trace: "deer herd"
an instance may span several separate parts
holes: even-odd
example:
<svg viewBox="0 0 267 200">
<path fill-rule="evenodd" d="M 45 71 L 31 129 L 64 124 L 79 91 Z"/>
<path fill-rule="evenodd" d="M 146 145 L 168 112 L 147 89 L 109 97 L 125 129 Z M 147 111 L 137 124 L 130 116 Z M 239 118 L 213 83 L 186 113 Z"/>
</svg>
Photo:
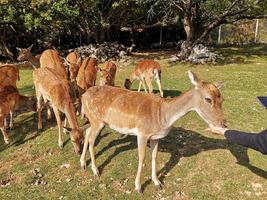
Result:
<svg viewBox="0 0 267 200">
<path fill-rule="evenodd" d="M 217 82 L 213 84 L 199 79 L 192 71 L 187 72 L 193 88 L 179 96 L 172 98 L 164 98 L 161 83 L 161 68 L 159 63 L 153 60 L 144 60 L 139 62 L 130 76 L 124 80 L 125 89 L 115 86 L 115 77 L 118 65 L 110 59 L 103 68 L 98 67 L 98 59 L 94 56 L 83 59 L 75 52 L 69 53 L 66 58 L 62 58 L 56 50 L 50 49 L 44 51 L 41 55 L 33 56 L 31 52 L 32 45 L 28 48 L 18 48 L 18 61 L 28 60 L 33 66 L 33 81 L 36 94 L 36 98 L 24 96 L 19 93 L 16 84 L 19 79 L 19 69 L 13 65 L 5 65 L 0 67 L 0 127 L 5 143 L 9 144 L 9 136 L 7 132 L 7 118 L 10 117 L 10 129 L 13 125 L 12 113 L 24 106 L 29 110 L 36 110 L 38 114 L 38 130 L 42 130 L 42 110 L 47 107 L 48 113 L 47 119 L 51 118 L 51 108 L 56 118 L 58 130 L 58 146 L 63 149 L 63 130 L 68 131 L 76 153 L 81 153 L 80 164 L 82 168 L 86 168 L 86 154 L 88 147 L 91 159 L 91 167 L 94 175 L 99 176 L 99 172 L 95 162 L 94 144 L 97 137 L 103 128 L 107 125 L 119 133 L 129 135 L 135 135 L 137 140 L 139 164 L 135 181 L 135 189 L 141 193 L 141 173 L 148 141 L 152 150 L 152 180 L 156 187 L 161 187 L 161 183 L 157 177 L 156 162 L 159 140 L 167 136 L 173 124 L 181 117 L 194 110 L 209 126 L 225 127 L 225 119 L 222 110 L 223 98 L 219 90 L 220 86 Z M 83 135 L 84 128 L 80 127 L 77 118 L 78 114 L 85 115 L 91 125 L 85 129 L 85 139 Z M 160 95 L 152 94 L 153 90 L 152 83 L 153 78 L 158 86 Z M 138 91 L 129 90 L 135 80 L 139 81 Z M 95 86 L 98 72 L 100 75 L 99 86 Z M 140 92 L 142 86 L 145 92 Z M 64 118 L 64 126 L 61 125 Z"/>
</svg>

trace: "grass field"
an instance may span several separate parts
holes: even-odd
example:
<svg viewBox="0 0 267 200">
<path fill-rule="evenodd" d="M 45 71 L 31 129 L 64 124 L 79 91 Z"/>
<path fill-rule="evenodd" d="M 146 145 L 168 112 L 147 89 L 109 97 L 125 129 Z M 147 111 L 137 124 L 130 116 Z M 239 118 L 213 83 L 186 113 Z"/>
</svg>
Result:
<svg viewBox="0 0 267 200">
<path fill-rule="evenodd" d="M 10 145 L 5 145 L 1 135 L 0 142 L 0 199 L 18 199 L 142 199 L 254 199 L 267 199 L 267 157 L 255 151 L 228 142 L 222 137 L 204 131 L 207 126 L 196 113 L 190 113 L 176 122 L 169 135 L 160 142 L 160 148 L 157 161 L 157 169 L 160 180 L 165 184 L 162 190 L 157 190 L 151 180 L 151 154 L 148 148 L 142 175 L 143 196 L 134 191 L 134 181 L 138 164 L 136 144 L 136 136 L 123 136 L 106 127 L 100 135 L 96 148 L 96 162 L 101 174 L 100 178 L 94 179 L 90 166 L 85 170 L 80 169 L 79 158 L 75 153 L 68 136 L 64 136 L 65 142 L 64 150 L 60 150 L 57 145 L 57 129 L 54 122 L 46 122 L 43 132 L 37 133 L 37 115 L 33 113 L 26 113 L 15 118 L 15 129 L 10 131 L 12 141 Z M 221 81 L 225 83 L 221 91 L 225 100 L 223 108 L 230 128 L 259 132 L 267 127 L 267 111 L 256 101 L 256 96 L 267 95 L 267 46 L 259 45 L 240 48 L 221 48 L 216 50 L 223 58 L 218 65 L 201 65 L 195 66 L 184 63 L 168 63 L 171 52 L 139 52 L 130 57 L 128 61 L 121 63 L 117 74 L 116 85 L 122 86 L 125 78 L 132 70 L 135 64 L 142 58 L 151 58 L 159 60 L 162 66 L 162 83 L 166 97 L 176 96 L 192 87 L 187 75 L 187 70 L 192 70 L 202 79 L 210 81 Z M 17 83 L 21 93 L 29 95 L 34 93 L 31 69 L 21 69 L 21 80 Z M 91 162 L 87 153 L 88 163 Z M 136 83 L 133 88 L 138 88 Z"/>
</svg>

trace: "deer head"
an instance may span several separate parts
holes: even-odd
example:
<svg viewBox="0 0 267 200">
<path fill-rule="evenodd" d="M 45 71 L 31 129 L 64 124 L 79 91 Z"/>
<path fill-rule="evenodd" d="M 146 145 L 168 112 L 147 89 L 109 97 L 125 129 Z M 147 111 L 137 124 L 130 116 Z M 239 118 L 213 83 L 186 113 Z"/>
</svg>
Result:
<svg viewBox="0 0 267 200">
<path fill-rule="evenodd" d="M 64 63 L 66 67 L 67 65 L 69 70 L 70 76 L 70 80 L 71 82 L 75 81 L 76 77 L 77 77 L 78 71 L 82 62 L 82 61 L 81 57 L 79 57 L 76 63 L 74 63 L 68 62 L 64 57 Z"/>
<path fill-rule="evenodd" d="M 33 46 L 33 44 L 27 48 L 21 48 L 17 47 L 15 48 L 19 51 L 17 59 L 19 61 L 23 61 L 28 60 L 28 58 L 32 56 L 31 51 L 31 50 Z"/>
<path fill-rule="evenodd" d="M 81 154 L 82 150 L 83 140 L 83 133 L 82 135 L 83 130 L 81 128 L 77 129 L 73 129 L 66 127 L 62 127 L 70 134 L 70 138 L 72 143 L 74 147 L 74 149 L 77 154 Z"/>
<path fill-rule="evenodd" d="M 189 71 L 188 70 L 188 74 L 190 79 L 192 83 L 195 87 L 193 102 L 193 110 L 195 110 L 200 116 L 209 126 L 226 127 L 225 123 L 226 123 L 222 109 L 223 98 L 219 90 L 220 86 L 220 85 L 216 83 L 214 84 L 203 81 L 200 80 L 193 72 Z"/>
</svg>

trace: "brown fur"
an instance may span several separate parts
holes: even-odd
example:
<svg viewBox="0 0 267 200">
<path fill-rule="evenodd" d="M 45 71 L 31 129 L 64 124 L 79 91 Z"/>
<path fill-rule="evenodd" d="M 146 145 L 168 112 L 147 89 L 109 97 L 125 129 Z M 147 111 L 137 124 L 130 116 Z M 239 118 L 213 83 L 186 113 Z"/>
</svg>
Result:
<svg viewBox="0 0 267 200">
<path fill-rule="evenodd" d="M 27 97 L 19 94 L 17 89 L 14 86 L 10 85 L 8 86 L 0 87 L 0 100 L 1 98 L 0 105 L 0 128 L 2 131 L 4 138 L 5 142 L 8 143 L 9 141 L 9 137 L 5 130 L 4 125 L 4 119 L 13 111 L 21 108 L 22 107 L 27 108 L 30 110 L 34 110 L 35 106 L 35 102 L 34 98 L 30 97 Z"/>
<path fill-rule="evenodd" d="M 16 81 L 20 79 L 19 74 L 19 69 L 16 67 L 12 65 L 4 65 L 0 67 L 0 87 L 4 87 L 5 86 L 11 85 L 16 88 Z"/>
<path fill-rule="evenodd" d="M 93 86 L 95 86 L 96 79 L 97 73 L 97 62 L 96 58 L 91 58 L 87 57 L 87 58 L 83 60 L 82 64 L 78 72 L 78 74 L 76 79 L 78 87 L 80 88 L 82 93 L 88 89 L 89 88 Z"/>
<path fill-rule="evenodd" d="M 126 79 L 124 84 L 127 89 L 130 89 L 131 85 L 135 80 L 139 80 L 139 86 L 138 91 L 140 91 L 141 87 L 142 84 L 146 92 L 147 92 L 146 87 L 147 84 L 150 93 L 154 92 L 153 91 L 152 79 L 153 77 L 156 81 L 158 85 L 160 92 L 160 93 L 163 98 L 163 92 L 161 86 L 161 68 L 159 63 L 153 60 L 143 60 L 138 63 L 130 77 Z"/>
<path fill-rule="evenodd" d="M 73 81 L 76 79 L 81 63 L 81 61 L 82 61 L 80 56 L 75 52 L 71 52 L 67 55 L 66 59 L 69 63 L 70 64 L 69 68 L 70 76 L 70 80 Z"/>
<path fill-rule="evenodd" d="M 110 60 L 109 60 L 106 65 L 105 68 L 100 70 L 100 81 L 99 79 L 100 85 L 107 85 L 114 86 L 115 84 L 115 78 L 117 67 L 115 63 Z"/>
<path fill-rule="evenodd" d="M 52 49 L 48 49 L 43 52 L 40 58 L 40 66 L 43 67 L 51 68 L 55 69 L 60 76 L 66 79 L 67 79 L 67 74 L 66 69 L 62 62 L 58 53 L 58 52 Z"/>
<path fill-rule="evenodd" d="M 113 129 L 125 134 L 137 135 L 139 163 L 135 183 L 135 187 L 137 191 L 141 192 L 141 172 L 143 164 L 147 142 L 150 141 L 152 152 L 152 180 L 158 188 L 161 184 L 156 175 L 156 159 L 159 139 L 166 137 L 172 125 L 181 117 L 191 111 L 196 111 L 200 116 L 204 120 L 210 125 L 223 126 L 225 122 L 222 110 L 222 105 L 223 99 L 216 85 L 201 81 L 190 71 L 189 76 L 195 87 L 187 92 L 177 97 L 169 99 L 162 98 L 155 95 L 136 92 L 114 87 L 106 86 L 101 86 L 89 88 L 82 96 L 82 103 L 83 109 L 91 124 L 91 128 L 86 131 L 86 137 L 82 155 L 80 161 L 83 168 L 85 165 L 85 155 L 89 144 L 92 169 L 95 175 L 98 175 L 98 170 L 95 164 L 94 149 L 94 143 L 96 138 L 105 125 L 109 125 Z"/>
<path fill-rule="evenodd" d="M 41 113 L 43 105 L 42 104 L 42 98 L 46 102 L 51 100 L 52 107 L 57 120 L 58 129 L 59 133 L 59 140 L 58 140 L 60 148 L 63 148 L 63 144 L 61 130 L 61 120 L 59 111 L 63 112 L 66 116 L 71 128 L 70 136 L 76 153 L 81 152 L 81 145 L 83 138 L 82 131 L 79 127 L 75 113 L 74 106 L 70 96 L 70 88 L 67 80 L 63 78 L 56 70 L 51 68 L 42 67 L 33 71 L 33 75 L 34 83 L 36 91 L 37 102 L 38 120 L 38 129 L 42 129 L 42 124 Z"/>
<path fill-rule="evenodd" d="M 41 55 L 39 54 L 35 56 L 32 55 L 31 50 L 32 46 L 31 46 L 27 48 L 17 48 L 19 51 L 17 59 L 19 61 L 28 61 L 36 68 L 40 67 L 40 57 Z"/>
</svg>

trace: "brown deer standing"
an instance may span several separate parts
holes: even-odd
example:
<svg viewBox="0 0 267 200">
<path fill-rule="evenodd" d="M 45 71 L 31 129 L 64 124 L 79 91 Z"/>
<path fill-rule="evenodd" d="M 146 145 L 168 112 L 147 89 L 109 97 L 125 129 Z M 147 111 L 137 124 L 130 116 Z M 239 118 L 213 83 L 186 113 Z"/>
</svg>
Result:
<svg viewBox="0 0 267 200">
<path fill-rule="evenodd" d="M 83 139 L 82 129 L 79 128 L 75 112 L 73 103 L 71 99 L 69 85 L 67 80 L 63 78 L 55 69 L 45 67 L 41 67 L 33 71 L 33 77 L 36 93 L 37 101 L 38 123 L 38 129 L 42 129 L 42 120 L 41 115 L 42 107 L 42 98 L 45 102 L 50 101 L 57 121 L 58 131 L 59 134 L 58 139 L 58 144 L 61 149 L 63 148 L 62 136 L 60 111 L 65 114 L 70 126 L 70 137 L 76 153 L 80 153 L 82 148 L 81 147 Z"/>
<path fill-rule="evenodd" d="M 2 88 L 6 86 L 14 86 L 12 87 L 17 88 L 16 84 L 19 79 L 20 79 L 19 74 L 19 69 L 13 65 L 4 65 L 0 67 L 0 87 Z M 9 127 L 12 128 L 13 128 L 13 112 L 14 111 L 10 110 L 10 120 Z M 5 117 L 4 124 L 6 128 L 7 126 L 7 121 Z"/>
<path fill-rule="evenodd" d="M 163 93 L 161 83 L 161 68 L 159 63 L 153 60 L 144 60 L 140 62 L 139 62 L 137 66 L 135 67 L 134 71 L 130 77 L 126 79 L 124 84 L 127 89 L 130 89 L 132 83 L 136 80 L 140 81 L 139 82 L 138 92 L 139 91 L 140 91 L 142 85 L 144 89 L 147 94 L 146 84 L 148 86 L 149 92 L 150 93 L 154 92 L 153 91 L 152 78 L 154 78 L 158 86 L 160 93 L 161 97 L 163 97 Z"/>
<path fill-rule="evenodd" d="M 40 57 L 41 55 L 39 54 L 35 56 L 32 55 L 31 50 L 33 46 L 34 45 L 32 45 L 27 48 L 21 48 L 17 47 L 15 48 L 19 51 L 17 59 L 19 61 L 29 61 L 32 65 L 35 68 L 39 68 L 40 66 Z"/>
<path fill-rule="evenodd" d="M 95 57 L 91 57 L 91 58 L 88 57 L 84 59 L 80 68 L 78 72 L 77 79 L 76 77 L 78 87 L 80 88 L 81 93 L 85 92 L 87 89 L 93 86 L 95 86 L 96 79 L 98 67 L 97 66 L 97 60 Z"/>
<path fill-rule="evenodd" d="M 109 60 L 106 65 L 104 69 L 100 69 L 99 67 L 100 72 L 100 76 L 99 83 L 100 87 L 102 85 L 107 85 L 114 86 L 115 84 L 115 78 L 117 67 L 115 63 L 113 61 Z"/>
<path fill-rule="evenodd" d="M 184 115 L 191 111 L 197 112 L 202 119 L 209 125 L 215 125 L 221 127 L 225 126 L 225 121 L 222 109 L 223 98 L 216 84 L 207 83 L 198 79 L 196 75 L 189 71 L 189 77 L 192 83 L 195 87 L 180 96 L 173 98 L 162 98 L 155 95 L 136 92 L 114 87 L 106 86 L 98 86 L 90 88 L 82 95 L 82 105 L 85 113 L 91 123 L 91 127 L 86 130 L 86 136 L 82 154 L 80 160 L 81 165 L 84 169 L 86 165 L 85 157 L 88 145 L 91 157 L 91 165 L 94 175 L 100 175 L 95 163 L 94 148 L 95 139 L 106 124 L 115 130 L 123 134 L 137 135 L 139 163 L 135 183 L 135 189 L 141 193 L 141 172 L 145 156 L 147 142 L 150 141 L 152 152 L 152 180 L 157 187 L 162 186 L 156 175 L 156 160 L 158 149 L 158 142 L 168 134 L 174 122 Z"/>
<path fill-rule="evenodd" d="M 47 49 L 49 50 L 45 50 L 41 55 L 40 60 L 40 66 L 41 68 L 45 67 L 54 69 L 62 78 L 67 80 L 67 74 L 66 69 L 57 51 L 53 49 Z M 51 119 L 51 111 L 49 107 L 48 106 L 47 113 L 47 119 Z M 45 102 L 46 104 L 46 101 Z"/>
<path fill-rule="evenodd" d="M 32 97 L 27 97 L 19 94 L 17 90 L 14 86 L 10 85 L 8 86 L 0 87 L 0 100 L 1 98 L 0 105 L 0 128 L 2 132 L 4 139 L 5 143 L 8 144 L 9 142 L 9 137 L 6 131 L 4 124 L 4 120 L 12 111 L 20 109 L 21 107 L 31 109 L 29 110 L 34 110 L 35 106 L 35 99 Z"/>
</svg>

